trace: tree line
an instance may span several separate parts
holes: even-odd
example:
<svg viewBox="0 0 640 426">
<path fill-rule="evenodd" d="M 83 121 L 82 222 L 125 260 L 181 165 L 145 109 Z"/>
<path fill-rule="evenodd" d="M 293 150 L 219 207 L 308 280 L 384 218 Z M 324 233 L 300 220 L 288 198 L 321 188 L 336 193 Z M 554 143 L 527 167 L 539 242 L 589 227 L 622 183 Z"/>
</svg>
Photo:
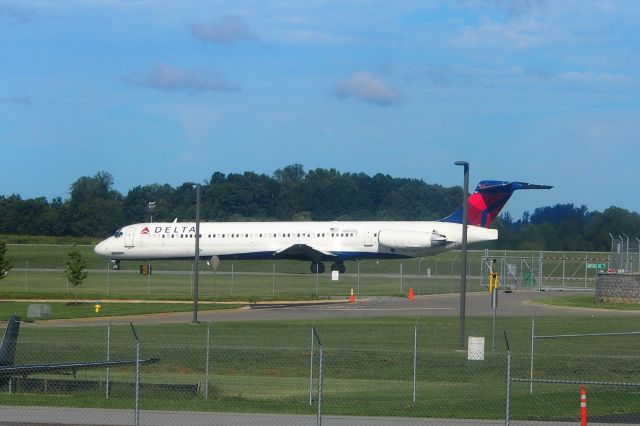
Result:
<svg viewBox="0 0 640 426">
<path fill-rule="evenodd" d="M 461 187 L 446 188 L 417 179 L 395 178 L 385 174 L 342 173 L 334 169 L 317 169 L 305 171 L 302 165 L 295 164 L 276 170 L 271 176 L 252 172 L 226 174 L 215 171 L 201 186 L 202 195 L 201 218 L 208 221 L 371 220 L 437 220 L 449 214 L 459 206 L 462 194 Z M 113 188 L 113 176 L 103 171 L 91 177 L 81 177 L 71 184 L 68 199 L 56 198 L 50 201 L 45 198 L 23 199 L 18 195 L 0 196 L 0 234 L 84 237 L 105 237 L 126 224 L 148 221 L 153 217 L 153 221 L 193 220 L 195 216 L 195 195 L 193 187 L 188 184 L 173 187 L 167 184 L 154 184 L 133 187 L 125 196 Z M 495 248 L 546 250 L 608 250 L 610 246 L 609 232 L 633 235 L 640 227 L 640 215 L 614 206 L 601 212 L 588 211 L 585 206 L 576 207 L 572 204 L 538 208 L 532 213 L 526 212 L 521 219 L 515 220 L 507 214 L 493 222 L 500 232 L 500 240 L 495 243 Z"/>
</svg>

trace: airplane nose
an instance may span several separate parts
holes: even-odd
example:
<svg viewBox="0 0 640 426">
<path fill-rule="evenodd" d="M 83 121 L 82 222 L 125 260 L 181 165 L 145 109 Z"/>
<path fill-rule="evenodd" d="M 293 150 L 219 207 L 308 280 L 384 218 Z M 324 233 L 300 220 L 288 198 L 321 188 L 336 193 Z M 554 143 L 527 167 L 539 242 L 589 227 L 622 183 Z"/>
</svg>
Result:
<svg viewBox="0 0 640 426">
<path fill-rule="evenodd" d="M 104 240 L 97 244 L 94 248 L 94 252 L 98 255 L 105 257 L 109 257 L 109 251 L 107 245 L 107 240 Z"/>
</svg>

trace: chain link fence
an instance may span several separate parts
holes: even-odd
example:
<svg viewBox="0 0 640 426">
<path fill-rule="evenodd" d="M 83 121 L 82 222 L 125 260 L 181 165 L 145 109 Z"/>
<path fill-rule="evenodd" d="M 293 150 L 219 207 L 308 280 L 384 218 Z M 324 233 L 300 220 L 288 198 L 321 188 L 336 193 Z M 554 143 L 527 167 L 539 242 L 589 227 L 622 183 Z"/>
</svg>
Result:
<svg viewBox="0 0 640 426">
<path fill-rule="evenodd" d="M 346 262 L 347 272 L 334 282 L 330 274 L 314 274 L 309 271 L 309 262 L 283 261 L 223 261 L 216 271 L 204 261 L 200 261 L 199 298 L 203 301 L 211 301 L 343 297 L 348 297 L 352 288 L 356 295 L 378 296 L 383 295 L 406 296 L 411 288 L 415 295 L 459 292 L 460 252 L 454 251 L 430 257 L 399 260 Z M 69 285 L 63 273 L 66 253 L 70 247 L 9 245 L 8 255 L 14 267 L 2 281 L 4 294 L 13 297 L 34 297 L 63 296 L 98 300 L 124 298 L 167 300 L 188 300 L 193 298 L 194 263 L 190 261 L 155 261 L 147 275 L 139 262 L 121 262 L 122 270 L 112 270 L 111 264 L 92 254 L 92 247 L 82 247 L 83 254 L 89 261 L 89 275 L 82 285 L 75 288 Z M 489 267 L 499 274 L 502 287 L 512 289 L 593 289 L 597 272 L 605 272 L 609 269 L 639 271 L 639 254 L 630 250 L 628 254 L 580 252 L 500 251 L 483 250 L 469 252 L 467 267 L 467 291 L 480 291 L 488 288 Z"/>
<path fill-rule="evenodd" d="M 197 417 L 213 423 L 253 424 L 267 416 L 278 424 L 319 424 L 340 418 L 349 425 L 351 416 L 418 419 L 436 424 L 503 424 L 513 420 L 519 424 L 574 422 L 578 420 L 580 383 L 588 386 L 590 415 L 604 423 L 622 419 L 630 423 L 640 421 L 640 369 L 640 337 L 636 335 L 565 337 L 544 340 L 541 336 L 567 330 L 569 334 L 597 330 L 619 332 L 630 331 L 620 321 L 579 319 L 573 320 L 536 319 L 536 332 L 531 332 L 528 318 L 504 318 L 500 325 L 509 339 L 509 351 L 503 340 L 494 351 L 487 349 L 470 361 L 468 351 L 456 348 L 456 319 L 419 318 L 414 321 L 404 319 L 330 320 L 319 322 L 272 322 L 184 324 L 135 326 L 140 342 L 140 358 L 160 358 L 158 363 L 140 365 L 140 385 L 136 393 L 136 366 L 79 370 L 73 375 L 39 374 L 5 380 L 0 387 L 0 418 L 6 418 L 15 406 L 84 408 L 84 418 L 72 420 L 77 424 L 110 424 L 116 413 L 123 417 L 119 424 L 151 423 L 156 424 L 189 424 Z M 56 328 L 24 325 L 19 338 L 16 364 L 115 359 L 136 359 L 136 340 L 129 326 Z M 490 335 L 491 320 L 470 317 L 468 327 L 470 336 Z M 535 362 L 530 361 L 535 337 Z"/>
</svg>

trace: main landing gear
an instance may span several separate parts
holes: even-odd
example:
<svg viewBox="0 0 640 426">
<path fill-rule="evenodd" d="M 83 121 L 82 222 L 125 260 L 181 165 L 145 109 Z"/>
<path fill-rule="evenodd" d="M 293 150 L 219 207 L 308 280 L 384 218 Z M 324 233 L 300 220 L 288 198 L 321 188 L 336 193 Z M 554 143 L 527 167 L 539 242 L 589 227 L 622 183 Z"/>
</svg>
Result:
<svg viewBox="0 0 640 426">
<path fill-rule="evenodd" d="M 310 271 L 314 274 L 321 274 L 325 272 L 325 266 L 322 262 L 312 261 Z M 332 264 L 331 267 L 331 271 L 337 271 L 341 274 L 345 273 L 346 269 L 344 262 L 340 261 Z"/>
<path fill-rule="evenodd" d="M 314 274 L 321 274 L 325 272 L 325 266 L 323 263 L 314 261 L 314 262 L 311 263 L 311 272 Z"/>
<path fill-rule="evenodd" d="M 333 271 L 337 271 L 341 274 L 345 273 L 346 269 L 346 268 L 343 262 L 341 261 L 333 263 L 331 267 L 332 272 Z"/>
</svg>

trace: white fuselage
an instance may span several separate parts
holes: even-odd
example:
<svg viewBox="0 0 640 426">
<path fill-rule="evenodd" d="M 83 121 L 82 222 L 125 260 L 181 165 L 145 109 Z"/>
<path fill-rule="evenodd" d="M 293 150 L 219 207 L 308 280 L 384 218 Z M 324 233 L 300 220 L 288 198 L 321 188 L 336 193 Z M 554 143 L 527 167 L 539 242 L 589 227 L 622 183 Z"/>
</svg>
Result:
<svg viewBox="0 0 640 426">
<path fill-rule="evenodd" d="M 200 257 L 204 258 L 217 256 L 221 259 L 267 259 L 330 260 L 341 261 L 346 260 L 415 257 L 433 254 L 459 247 L 462 239 L 462 225 L 457 223 L 434 221 L 355 221 L 347 222 L 200 222 L 200 237 L 199 241 Z M 115 260 L 187 259 L 195 257 L 195 244 L 196 226 L 194 222 L 175 222 L 171 223 L 144 223 L 129 225 L 117 231 L 115 235 L 99 243 L 94 249 L 97 254 Z M 496 240 L 498 236 L 497 230 L 474 226 L 468 226 L 468 243 Z M 300 246 L 306 250 L 306 254 L 300 254 Z"/>
</svg>

